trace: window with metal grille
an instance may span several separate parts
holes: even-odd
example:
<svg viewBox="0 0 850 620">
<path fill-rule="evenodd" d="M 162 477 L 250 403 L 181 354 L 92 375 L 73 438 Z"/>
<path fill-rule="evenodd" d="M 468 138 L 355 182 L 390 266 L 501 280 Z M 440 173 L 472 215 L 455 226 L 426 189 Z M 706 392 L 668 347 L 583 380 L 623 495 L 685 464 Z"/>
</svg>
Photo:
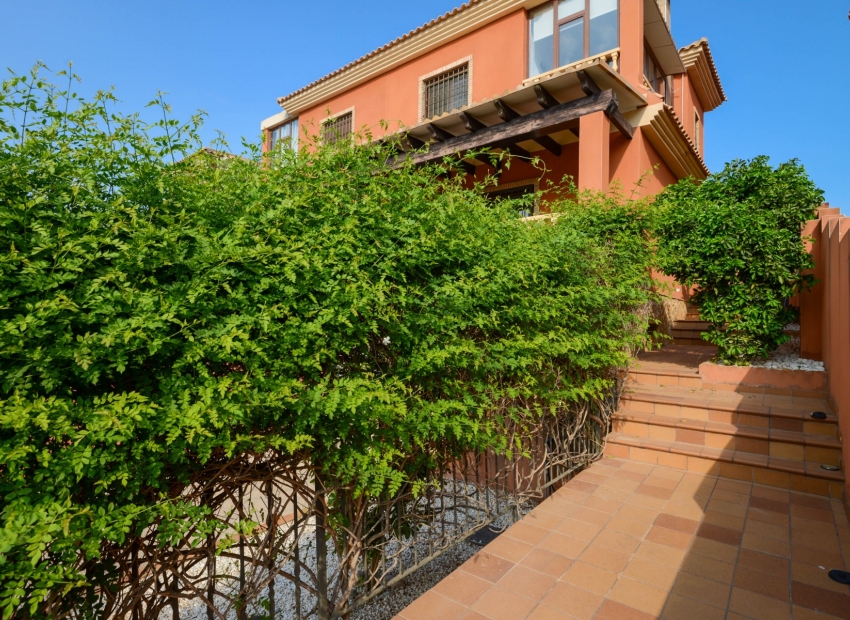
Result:
<svg viewBox="0 0 850 620">
<path fill-rule="evenodd" d="M 439 75 L 424 80 L 424 118 L 429 118 L 458 109 L 468 104 L 469 100 L 469 63 L 465 63 Z"/>
<path fill-rule="evenodd" d="M 533 216 L 535 211 L 536 193 L 536 186 L 531 182 L 530 184 L 501 189 L 494 189 L 486 192 L 485 197 L 491 201 L 508 200 L 516 200 L 516 208 L 519 215 L 524 218 Z"/>
<path fill-rule="evenodd" d="M 326 144 L 334 144 L 347 137 L 353 132 L 353 112 L 349 112 L 325 121 L 322 125 L 322 141 Z"/>
</svg>

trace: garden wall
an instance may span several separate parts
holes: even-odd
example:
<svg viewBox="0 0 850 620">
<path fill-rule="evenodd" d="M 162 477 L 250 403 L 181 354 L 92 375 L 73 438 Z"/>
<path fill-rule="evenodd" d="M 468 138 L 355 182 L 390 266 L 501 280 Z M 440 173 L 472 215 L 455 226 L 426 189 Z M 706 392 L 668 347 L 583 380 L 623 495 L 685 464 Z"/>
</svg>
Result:
<svg viewBox="0 0 850 620">
<path fill-rule="evenodd" d="M 846 478 L 850 472 L 847 467 L 850 462 L 850 234 L 850 218 L 841 215 L 839 209 L 825 205 L 818 210 L 818 219 L 808 222 L 804 228 L 803 234 L 812 238 L 808 248 L 815 261 L 816 266 L 813 272 L 818 282 L 812 289 L 800 295 L 801 331 L 801 355 L 805 358 L 823 361 L 828 374 L 828 388 L 839 418 L 839 424 L 843 440 L 843 467 Z M 844 503 L 850 513 L 850 496 L 845 483 Z"/>
</svg>

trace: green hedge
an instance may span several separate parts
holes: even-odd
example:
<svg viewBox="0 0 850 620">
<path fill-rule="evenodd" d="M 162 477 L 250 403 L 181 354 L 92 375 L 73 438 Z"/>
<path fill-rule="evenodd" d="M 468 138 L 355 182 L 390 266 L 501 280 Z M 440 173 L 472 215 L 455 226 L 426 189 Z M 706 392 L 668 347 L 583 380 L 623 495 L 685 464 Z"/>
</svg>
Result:
<svg viewBox="0 0 850 620">
<path fill-rule="evenodd" d="M 378 495 L 412 480 L 428 458 L 427 445 L 452 445 L 460 452 L 478 449 L 506 450 L 500 419 L 542 416 L 577 400 L 604 396 L 647 330 L 639 310 L 649 298 L 649 251 L 622 204 L 579 210 L 554 222 L 522 223 L 510 203 L 493 205 L 440 167 L 385 166 L 393 145 L 308 147 L 296 155 L 283 149 L 265 158 L 254 144 L 240 158 L 198 148 L 198 117 L 186 124 L 167 119 L 153 124 L 115 112 L 111 93 L 83 101 L 34 75 L 7 80 L 0 91 L 0 496 L 0 602 L 3 617 L 68 613 L 98 616 L 97 588 L 110 587 L 119 579 L 104 550 L 124 545 L 156 519 L 163 543 L 192 527 L 202 534 L 217 525 L 201 505 L 185 504 L 174 493 L 214 456 L 300 450 L 321 467 L 324 476 L 354 483 L 362 493 Z"/>
</svg>

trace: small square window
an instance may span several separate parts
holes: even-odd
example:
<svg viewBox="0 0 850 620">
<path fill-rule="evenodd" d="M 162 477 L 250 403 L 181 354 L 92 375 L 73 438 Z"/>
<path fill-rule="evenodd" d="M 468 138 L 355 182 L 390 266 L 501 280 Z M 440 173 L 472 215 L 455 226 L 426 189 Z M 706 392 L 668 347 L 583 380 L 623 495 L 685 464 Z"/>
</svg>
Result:
<svg viewBox="0 0 850 620">
<path fill-rule="evenodd" d="M 424 80 L 423 86 L 424 106 L 423 104 L 424 118 L 431 118 L 460 108 L 469 104 L 469 62 L 463 64 L 436 76 Z"/>
<path fill-rule="evenodd" d="M 322 142 L 325 144 L 334 144 L 351 135 L 353 131 L 353 112 L 349 112 L 327 120 L 322 125 Z"/>
</svg>

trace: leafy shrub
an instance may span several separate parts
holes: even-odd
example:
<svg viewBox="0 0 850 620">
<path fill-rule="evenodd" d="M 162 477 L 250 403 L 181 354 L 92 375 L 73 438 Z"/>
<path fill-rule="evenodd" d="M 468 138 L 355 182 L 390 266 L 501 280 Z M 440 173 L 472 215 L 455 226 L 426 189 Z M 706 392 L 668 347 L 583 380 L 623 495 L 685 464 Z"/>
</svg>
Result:
<svg viewBox="0 0 850 620">
<path fill-rule="evenodd" d="M 719 359 L 726 363 L 747 364 L 756 357 L 765 357 L 788 338 L 783 333 L 784 326 L 795 318 L 785 301 L 813 282 L 812 277 L 801 272 L 812 267 L 811 257 L 806 253 L 801 236 L 801 224 L 815 216 L 817 207 L 822 203 L 823 194 L 810 179 L 802 165 L 793 160 L 774 169 L 763 155 L 750 161 L 734 161 L 699 185 L 686 180 L 667 188 L 658 198 L 661 214 L 658 232 L 660 267 L 683 284 L 697 287 L 694 302 L 699 305 L 701 318 L 713 326 L 702 337 L 719 347 Z"/>
<path fill-rule="evenodd" d="M 203 506 L 182 501 L 181 490 L 213 460 L 275 451 L 311 460 L 324 477 L 349 481 L 363 494 L 379 495 L 413 480 L 430 458 L 429 445 L 451 445 L 460 453 L 478 448 L 507 452 L 500 420 L 539 416 L 577 400 L 604 397 L 646 331 L 638 311 L 648 298 L 648 253 L 640 249 L 643 236 L 620 208 L 532 224 L 520 223 L 511 204 L 493 205 L 438 167 L 385 166 L 393 145 L 349 143 L 262 155 L 254 145 L 240 158 L 198 148 L 199 117 L 184 125 L 167 118 L 151 125 L 113 111 L 111 93 L 83 101 L 34 75 L 7 80 L 0 91 L 0 496 L 0 604 L 3 616 L 105 615 L 99 594 L 120 581 L 109 550 L 123 547 L 156 522 L 163 547 L 190 530 L 200 541 L 218 525 Z M 617 231 L 607 243 L 597 223 L 604 220 Z"/>
</svg>

